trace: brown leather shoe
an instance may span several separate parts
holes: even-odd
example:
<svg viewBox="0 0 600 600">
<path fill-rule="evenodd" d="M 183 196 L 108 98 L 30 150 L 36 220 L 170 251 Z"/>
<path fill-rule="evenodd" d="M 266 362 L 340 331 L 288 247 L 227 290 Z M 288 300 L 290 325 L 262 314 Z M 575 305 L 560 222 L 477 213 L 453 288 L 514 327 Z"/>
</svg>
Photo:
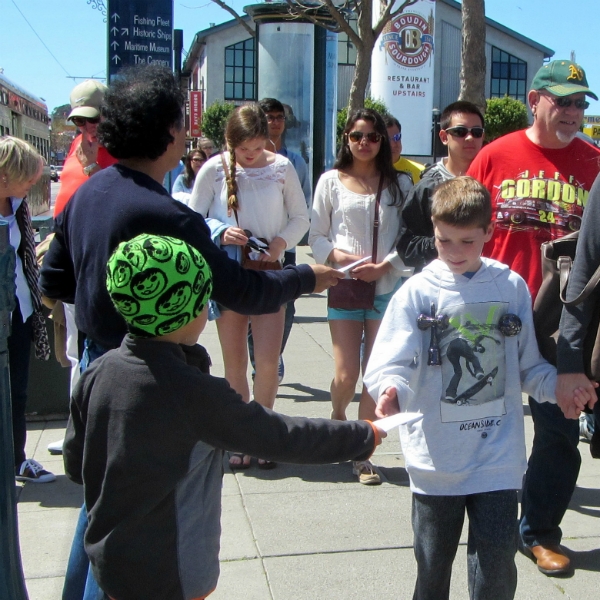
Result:
<svg viewBox="0 0 600 600">
<path fill-rule="evenodd" d="M 556 545 L 542 546 L 544 545 L 538 545 L 526 549 L 531 555 L 532 560 L 535 560 L 539 571 L 548 576 L 556 576 L 569 574 L 571 571 L 571 562 L 560 546 Z"/>
</svg>

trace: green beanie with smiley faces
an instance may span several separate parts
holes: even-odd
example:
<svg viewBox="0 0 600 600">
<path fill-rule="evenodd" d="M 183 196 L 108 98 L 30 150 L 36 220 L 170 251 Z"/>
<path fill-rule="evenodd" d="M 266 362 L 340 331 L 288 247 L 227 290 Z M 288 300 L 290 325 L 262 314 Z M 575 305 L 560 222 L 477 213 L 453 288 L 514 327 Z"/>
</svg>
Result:
<svg viewBox="0 0 600 600">
<path fill-rule="evenodd" d="M 116 309 L 126 321 L 130 334 L 140 337 L 157 337 L 173 332 L 189 323 L 203 310 L 212 293 L 212 277 L 210 268 L 200 253 L 184 241 L 171 237 L 148 234 L 141 234 L 128 241 L 120 243 L 107 263 L 107 289 Z"/>
</svg>

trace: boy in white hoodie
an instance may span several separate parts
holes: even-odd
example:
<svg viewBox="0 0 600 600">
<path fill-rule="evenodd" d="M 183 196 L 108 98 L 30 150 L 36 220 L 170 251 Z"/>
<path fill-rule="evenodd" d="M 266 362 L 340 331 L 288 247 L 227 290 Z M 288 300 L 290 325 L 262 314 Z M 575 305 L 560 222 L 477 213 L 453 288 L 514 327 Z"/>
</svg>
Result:
<svg viewBox="0 0 600 600">
<path fill-rule="evenodd" d="M 517 548 L 517 494 L 526 466 L 522 393 L 527 393 L 540 402 L 555 402 L 556 370 L 540 356 L 533 328 L 531 300 L 525 280 L 502 263 L 479 256 L 485 243 L 491 239 L 494 228 L 489 192 L 471 177 L 458 177 L 441 184 L 434 195 L 432 209 L 436 245 L 439 257 L 403 285 L 390 302 L 377 336 L 364 380 L 371 396 L 378 399 L 377 415 L 384 416 L 407 410 L 421 413 L 424 418 L 400 427 L 400 437 L 413 496 L 412 519 L 418 574 L 413 600 L 442 600 L 449 597 L 451 572 L 466 512 L 469 518 L 468 547 L 468 581 L 471 600 L 513 599 L 518 581 L 514 559 Z"/>
</svg>

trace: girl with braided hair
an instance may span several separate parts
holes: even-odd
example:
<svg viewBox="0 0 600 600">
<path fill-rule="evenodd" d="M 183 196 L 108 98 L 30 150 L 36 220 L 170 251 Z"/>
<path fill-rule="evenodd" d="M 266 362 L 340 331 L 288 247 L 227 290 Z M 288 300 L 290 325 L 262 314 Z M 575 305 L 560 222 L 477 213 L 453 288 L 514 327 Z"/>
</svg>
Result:
<svg viewBox="0 0 600 600">
<path fill-rule="evenodd" d="M 225 136 L 228 151 L 208 159 L 196 178 L 189 206 L 206 217 L 212 233 L 213 241 L 242 263 L 250 236 L 264 240 L 268 245 L 267 252 L 251 257 L 257 261 L 254 266 L 281 268 L 284 251 L 298 244 L 309 227 L 308 215 L 304 195 L 294 167 L 287 158 L 265 149 L 269 139 L 266 116 L 257 103 L 242 105 L 234 111 L 227 122 Z M 220 305 L 221 316 L 216 321 L 221 344 L 226 379 L 247 403 L 251 398 L 246 372 L 248 364 L 247 338 L 248 324 L 251 323 L 254 342 L 256 371 L 253 388 L 254 400 L 268 408 L 273 408 L 278 386 L 278 363 L 284 324 L 284 307 L 274 314 L 250 316 L 238 314 Z M 230 461 L 231 468 L 244 469 L 250 466 L 250 456 L 232 455 Z M 259 468 L 272 468 L 275 463 L 259 459 Z"/>
</svg>

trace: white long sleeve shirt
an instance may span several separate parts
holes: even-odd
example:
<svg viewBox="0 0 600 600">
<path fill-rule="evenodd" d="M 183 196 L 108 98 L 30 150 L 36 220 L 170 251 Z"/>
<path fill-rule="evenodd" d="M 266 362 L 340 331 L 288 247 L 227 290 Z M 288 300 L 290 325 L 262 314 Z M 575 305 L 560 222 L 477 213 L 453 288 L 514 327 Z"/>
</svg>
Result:
<svg viewBox="0 0 600 600">
<path fill-rule="evenodd" d="M 363 381 L 372 397 L 378 399 L 387 388 L 395 387 L 401 412 L 422 412 L 423 419 L 400 427 L 400 437 L 412 492 L 433 495 L 463 495 L 507 489 L 520 489 L 526 463 L 522 391 L 539 401 L 555 403 L 556 369 L 540 356 L 535 336 L 530 295 L 524 280 L 505 265 L 484 257 L 481 267 L 472 278 L 453 274 L 441 260 L 435 260 L 404 284 L 393 297 L 386 311 L 371 354 Z M 438 332 L 441 366 L 428 366 L 428 352 L 431 342 L 431 330 L 420 331 L 416 322 L 421 313 L 429 315 L 432 301 L 438 315 L 447 315 L 450 326 Z M 517 336 L 505 337 L 500 330 L 500 318 L 509 313 L 517 315 L 523 324 Z"/>
<path fill-rule="evenodd" d="M 277 236 L 285 240 L 287 248 L 292 248 L 301 241 L 309 226 L 308 212 L 304 195 L 296 172 L 291 162 L 287 158 L 276 154 L 273 163 L 261 168 L 246 168 L 236 165 L 236 180 L 238 187 L 238 196 L 239 208 L 237 212 L 239 227 L 250 230 L 255 237 L 263 238 L 270 242 Z M 196 177 L 192 194 L 188 206 L 197 212 L 231 226 L 238 226 L 234 212 L 228 215 L 227 198 L 227 186 L 221 156 L 217 155 L 204 164 Z M 229 153 L 224 153 L 227 169 L 231 168 Z"/>
<path fill-rule="evenodd" d="M 339 179 L 339 171 L 334 169 L 323 174 L 318 181 L 314 196 L 309 241 L 316 262 L 335 267 L 340 265 L 328 262 L 328 257 L 333 249 L 364 257 L 372 255 L 374 214 L 376 195 L 355 193 L 346 188 Z M 393 206 L 390 192 L 387 188 L 382 191 L 379 210 L 380 222 L 378 236 L 377 257 L 372 257 L 373 263 L 388 262 L 394 267 L 376 282 L 376 295 L 386 294 L 392 291 L 400 277 L 409 277 L 413 271 L 411 267 L 406 267 L 396 251 L 396 245 L 401 225 L 401 201 Z M 411 186 L 408 176 L 400 176 L 398 183 L 405 198 Z"/>
</svg>

